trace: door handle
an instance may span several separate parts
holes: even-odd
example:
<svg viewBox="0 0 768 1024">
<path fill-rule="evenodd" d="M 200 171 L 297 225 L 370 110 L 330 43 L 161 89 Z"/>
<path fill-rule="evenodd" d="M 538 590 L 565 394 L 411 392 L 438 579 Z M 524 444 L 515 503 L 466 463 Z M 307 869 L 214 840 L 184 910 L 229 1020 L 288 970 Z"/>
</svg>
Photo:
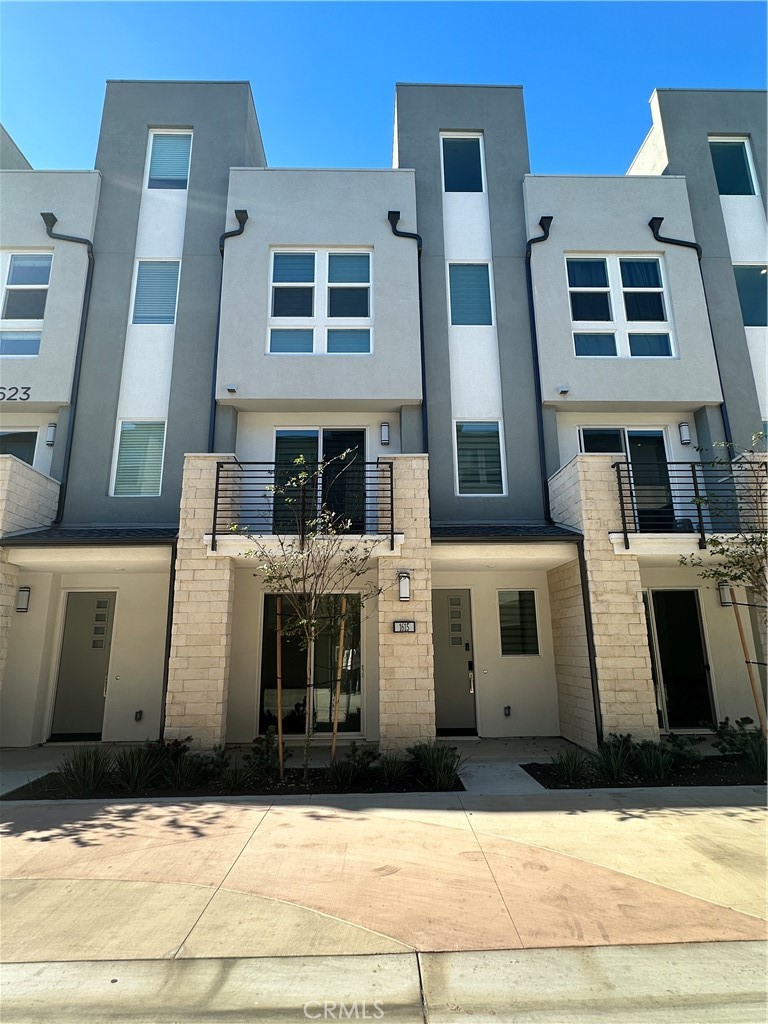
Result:
<svg viewBox="0 0 768 1024">
<path fill-rule="evenodd" d="M 469 682 L 469 693 L 474 695 L 474 671 L 469 670 L 468 674 Z"/>
<path fill-rule="evenodd" d="M 108 670 L 105 674 L 104 685 L 103 696 L 105 697 L 107 696 L 108 680 Z"/>
</svg>

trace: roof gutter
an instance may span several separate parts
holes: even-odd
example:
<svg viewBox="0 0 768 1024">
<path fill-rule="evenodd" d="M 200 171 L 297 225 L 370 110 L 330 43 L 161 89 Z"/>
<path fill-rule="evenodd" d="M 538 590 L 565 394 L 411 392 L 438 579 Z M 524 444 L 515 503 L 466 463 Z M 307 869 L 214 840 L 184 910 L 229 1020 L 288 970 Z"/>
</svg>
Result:
<svg viewBox="0 0 768 1024">
<path fill-rule="evenodd" d="M 730 459 L 734 456 L 733 439 L 725 398 L 718 354 L 715 342 L 708 297 L 701 266 L 703 251 L 701 245 L 696 242 L 663 236 L 659 233 L 664 217 L 654 217 L 649 220 L 648 225 L 655 240 L 663 244 L 669 244 L 692 249 L 696 251 L 707 313 L 714 354 L 723 400 L 720 407 L 723 420 L 723 425 Z"/>
<path fill-rule="evenodd" d="M 220 281 L 213 358 L 211 392 L 209 412 L 208 452 L 212 453 L 214 449 L 217 368 L 220 337 L 221 309 L 223 286 L 223 263 Z M 225 245 L 227 239 L 243 234 L 248 217 L 247 209 L 235 209 L 234 214 L 238 222 L 238 228 L 224 233 L 220 236 L 219 245 L 220 254 L 223 262 Z"/>
<path fill-rule="evenodd" d="M 540 471 L 544 516 L 547 523 L 552 523 L 547 477 L 546 459 L 544 439 L 543 405 L 537 332 L 533 292 L 531 261 L 532 246 L 545 241 L 549 238 L 551 224 L 553 220 L 553 216 L 541 216 L 539 224 L 544 234 L 529 239 L 526 244 L 525 258 L 527 291 L 535 393 Z"/>
<path fill-rule="evenodd" d="M 417 271 L 419 315 L 420 347 L 421 379 L 422 393 L 422 447 L 425 452 L 429 452 L 428 433 L 428 423 L 425 354 L 422 278 L 422 269 L 421 262 L 423 246 L 422 236 L 418 233 L 399 230 L 397 226 L 401 216 L 400 211 L 393 211 L 389 210 L 387 215 L 393 235 L 398 237 L 414 239 L 417 243 Z"/>
<path fill-rule="evenodd" d="M 57 217 L 51 212 L 41 212 L 48 237 L 54 240 L 70 242 L 86 246 L 86 252 L 88 263 L 73 372 L 69 412 L 57 508 L 56 513 L 51 525 L 58 526 L 63 518 L 71 460 L 74 429 L 78 400 L 86 330 L 92 290 L 93 273 L 95 261 L 92 241 L 88 239 L 54 232 L 53 229 L 57 222 Z"/>
</svg>

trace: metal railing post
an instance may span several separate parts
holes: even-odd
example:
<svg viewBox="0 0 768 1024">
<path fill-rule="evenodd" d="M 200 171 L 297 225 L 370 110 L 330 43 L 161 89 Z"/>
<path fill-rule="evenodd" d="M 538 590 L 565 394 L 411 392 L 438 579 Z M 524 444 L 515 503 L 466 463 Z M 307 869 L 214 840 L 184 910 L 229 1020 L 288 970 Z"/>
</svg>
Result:
<svg viewBox="0 0 768 1024">
<path fill-rule="evenodd" d="M 221 462 L 217 462 L 213 508 L 213 516 L 211 536 L 212 536 L 211 545 L 211 550 L 214 551 L 217 549 L 217 532 L 218 514 L 219 488 L 221 468 L 224 464 Z"/>
<path fill-rule="evenodd" d="M 621 471 L 622 465 L 626 465 L 629 472 L 629 464 L 614 463 L 613 467 L 616 471 L 619 496 L 620 508 L 622 523 L 622 529 L 624 540 L 624 547 L 628 550 L 630 546 L 628 533 L 625 503 Z"/>
<path fill-rule="evenodd" d="M 395 543 L 394 508 L 394 483 L 393 462 L 388 462 L 389 472 L 389 489 L 390 511 L 390 550 L 394 550 Z"/>
<path fill-rule="evenodd" d="M 707 546 L 702 508 L 702 502 L 697 475 L 697 463 L 690 463 L 694 494 L 694 502 L 696 506 L 699 531 L 699 548 L 703 550 Z"/>
</svg>

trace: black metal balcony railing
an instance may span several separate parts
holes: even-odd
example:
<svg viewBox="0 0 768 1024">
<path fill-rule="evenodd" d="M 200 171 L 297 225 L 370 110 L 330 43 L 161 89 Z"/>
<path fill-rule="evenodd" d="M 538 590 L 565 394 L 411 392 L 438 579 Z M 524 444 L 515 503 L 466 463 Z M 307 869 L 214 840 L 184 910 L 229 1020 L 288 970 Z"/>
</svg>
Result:
<svg viewBox="0 0 768 1024">
<path fill-rule="evenodd" d="M 768 465 L 764 462 L 743 460 L 729 463 L 637 462 L 619 462 L 613 464 L 617 479 L 625 548 L 629 548 L 629 533 L 666 533 L 677 532 L 698 534 L 699 548 L 706 548 L 706 534 L 719 533 L 762 532 L 766 527 L 766 500 L 768 496 Z"/>
<path fill-rule="evenodd" d="M 257 462 L 217 462 L 211 546 L 216 551 L 217 535 L 233 533 L 264 535 L 299 535 L 305 531 L 314 532 L 319 528 L 318 518 L 327 516 L 333 530 L 353 534 L 372 534 L 389 536 L 390 550 L 394 550 L 394 488 L 392 462 L 365 463 L 354 460 L 344 466 L 334 463 L 322 468 L 303 465 Z"/>
</svg>

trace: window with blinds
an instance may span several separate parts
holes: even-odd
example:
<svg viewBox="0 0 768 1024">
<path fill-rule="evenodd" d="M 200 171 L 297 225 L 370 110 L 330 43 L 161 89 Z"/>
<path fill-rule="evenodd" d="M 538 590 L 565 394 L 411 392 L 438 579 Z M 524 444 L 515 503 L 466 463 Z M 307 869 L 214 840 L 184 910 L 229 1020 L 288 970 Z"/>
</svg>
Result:
<svg viewBox="0 0 768 1024">
<path fill-rule="evenodd" d="M 180 266 L 179 261 L 140 261 L 138 266 L 132 323 L 140 325 L 155 324 L 171 325 L 175 323 L 175 317 Z"/>
<path fill-rule="evenodd" d="M 456 434 L 459 495 L 490 495 L 503 493 L 503 483 L 501 462 L 499 422 L 465 422 L 456 424 Z"/>
<path fill-rule="evenodd" d="M 539 655 L 539 648 L 537 629 L 535 599 L 535 591 L 513 591 L 498 591 L 498 600 L 501 652 L 503 656 L 520 655 Z"/>
<path fill-rule="evenodd" d="M 133 422 L 123 421 L 120 425 L 120 434 L 113 492 L 114 496 L 159 496 L 161 492 L 161 484 L 164 452 L 165 422 Z"/>
<path fill-rule="evenodd" d="M 451 325 L 492 325 L 492 315 L 488 264 L 449 264 L 449 273 L 451 317 Z"/>
<path fill-rule="evenodd" d="M 191 133 L 153 133 L 147 188 L 152 189 L 186 189 L 188 185 L 188 178 L 192 137 Z"/>
</svg>

